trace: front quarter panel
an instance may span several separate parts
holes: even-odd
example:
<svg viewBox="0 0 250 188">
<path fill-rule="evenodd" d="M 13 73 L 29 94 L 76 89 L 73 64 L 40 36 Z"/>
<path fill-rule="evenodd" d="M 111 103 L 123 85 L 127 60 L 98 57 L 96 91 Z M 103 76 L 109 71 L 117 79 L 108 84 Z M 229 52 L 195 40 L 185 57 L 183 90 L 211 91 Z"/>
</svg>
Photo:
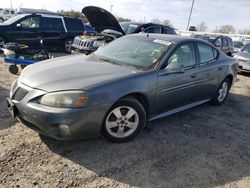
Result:
<svg viewBox="0 0 250 188">
<path fill-rule="evenodd" d="M 108 109 L 107 107 L 105 114 L 106 114 L 110 107 L 121 98 L 128 95 L 137 93 L 145 96 L 148 102 L 148 105 L 151 110 L 150 113 L 151 115 L 154 111 L 154 100 L 156 92 L 157 82 L 157 73 L 154 71 L 149 71 L 151 72 L 135 73 L 135 75 L 129 76 L 125 78 L 115 80 L 111 82 L 108 82 L 99 86 L 89 89 L 88 94 L 89 95 L 88 102 L 88 106 L 98 106 L 107 105 Z"/>
</svg>

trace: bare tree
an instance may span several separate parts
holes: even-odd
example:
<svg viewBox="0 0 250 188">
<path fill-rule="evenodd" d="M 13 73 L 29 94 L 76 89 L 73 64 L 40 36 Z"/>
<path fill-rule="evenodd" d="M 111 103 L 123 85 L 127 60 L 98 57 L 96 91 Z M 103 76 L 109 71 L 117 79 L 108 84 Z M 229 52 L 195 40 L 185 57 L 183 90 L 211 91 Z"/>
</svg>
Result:
<svg viewBox="0 0 250 188">
<path fill-rule="evenodd" d="M 127 22 L 132 20 L 130 19 L 121 17 L 117 17 L 115 18 L 119 21 L 117 22 Z"/>
<path fill-rule="evenodd" d="M 239 33 L 242 34 L 246 35 L 250 35 L 250 29 L 242 29 L 244 30 L 239 30 Z"/>
<path fill-rule="evenodd" d="M 203 32 L 207 31 L 208 27 L 204 21 L 203 21 L 196 26 L 197 30 Z"/>
<path fill-rule="evenodd" d="M 163 26 L 164 25 L 167 25 L 171 27 L 173 27 L 173 24 L 169 21 L 171 20 L 166 19 L 162 21 Z"/>
<path fill-rule="evenodd" d="M 150 21 L 153 23 L 155 23 L 158 24 L 162 22 L 157 18 L 155 18 Z"/>
<path fill-rule="evenodd" d="M 221 33 L 230 34 L 234 34 L 236 30 L 235 29 L 232 25 L 222 25 L 218 28 L 217 32 Z"/>
</svg>

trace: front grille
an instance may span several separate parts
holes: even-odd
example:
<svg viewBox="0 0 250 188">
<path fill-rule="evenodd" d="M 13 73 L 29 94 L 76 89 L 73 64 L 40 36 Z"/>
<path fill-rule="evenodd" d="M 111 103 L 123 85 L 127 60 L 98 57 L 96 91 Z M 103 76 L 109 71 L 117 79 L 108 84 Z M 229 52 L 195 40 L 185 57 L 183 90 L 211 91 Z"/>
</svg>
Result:
<svg viewBox="0 0 250 188">
<path fill-rule="evenodd" d="M 12 97 L 13 100 L 19 101 L 23 99 L 28 93 L 29 91 L 21 87 L 19 87 L 15 92 Z"/>
</svg>

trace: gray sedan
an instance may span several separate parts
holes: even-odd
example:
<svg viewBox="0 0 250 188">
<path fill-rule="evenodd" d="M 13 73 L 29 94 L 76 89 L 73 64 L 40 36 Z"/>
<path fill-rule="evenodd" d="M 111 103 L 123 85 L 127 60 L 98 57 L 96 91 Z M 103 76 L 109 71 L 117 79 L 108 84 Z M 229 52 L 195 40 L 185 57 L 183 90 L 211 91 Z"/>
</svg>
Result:
<svg viewBox="0 0 250 188">
<path fill-rule="evenodd" d="M 19 78 L 12 85 L 9 98 L 7 99 L 10 112 L 25 125 L 43 134 L 56 139 L 71 139 L 93 137 L 101 134 L 107 139 L 114 142 L 125 142 L 131 140 L 141 132 L 147 122 L 179 112 L 207 102 L 219 105 L 224 102 L 232 85 L 236 79 L 238 65 L 236 60 L 226 55 L 203 40 L 168 35 L 148 34 L 135 34 L 126 36 L 112 42 L 89 56 L 80 55 L 58 58 L 41 62 L 25 68 Z"/>
</svg>

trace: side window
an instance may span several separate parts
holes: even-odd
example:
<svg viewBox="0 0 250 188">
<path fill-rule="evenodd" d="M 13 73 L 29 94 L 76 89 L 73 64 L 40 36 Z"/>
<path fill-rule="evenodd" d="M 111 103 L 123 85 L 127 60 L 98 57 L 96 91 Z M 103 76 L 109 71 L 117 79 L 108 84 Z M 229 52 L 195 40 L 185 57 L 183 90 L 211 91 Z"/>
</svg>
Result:
<svg viewBox="0 0 250 188">
<path fill-rule="evenodd" d="M 6 15 L 7 15 L 11 12 L 9 10 L 5 10 L 4 13 Z"/>
<path fill-rule="evenodd" d="M 43 20 L 43 27 L 45 30 L 52 31 L 60 31 L 64 30 L 63 23 L 62 24 L 62 19 L 60 18 L 54 18 L 44 17 Z"/>
<path fill-rule="evenodd" d="M 39 28 L 40 26 L 40 18 L 38 17 L 29 17 L 27 18 L 20 22 L 20 23 L 23 29 L 24 28 L 31 28 L 29 29 Z"/>
<path fill-rule="evenodd" d="M 175 63 L 181 64 L 184 65 L 185 68 L 190 68 L 196 65 L 196 61 L 195 50 L 193 43 L 186 43 L 177 48 L 174 52 L 170 57 L 168 60 L 168 64 Z"/>
<path fill-rule="evenodd" d="M 11 14 L 15 14 L 15 12 L 13 11 L 11 11 Z"/>
<path fill-rule="evenodd" d="M 84 27 L 83 23 L 80 19 L 72 18 L 64 17 L 64 19 L 66 26 L 67 29 L 73 31 L 84 31 Z"/>
<path fill-rule="evenodd" d="M 222 41 L 221 37 L 218 37 L 215 41 L 214 45 L 215 43 L 215 46 L 222 46 Z"/>
<path fill-rule="evenodd" d="M 197 44 L 200 57 L 200 64 L 205 64 L 214 60 L 215 58 L 216 60 L 217 55 L 217 51 L 215 50 L 211 47 L 207 45 L 202 43 L 199 43 Z"/>
<path fill-rule="evenodd" d="M 164 27 L 162 28 L 163 30 L 163 34 L 176 34 L 174 30 L 169 28 Z"/>
<path fill-rule="evenodd" d="M 161 33 L 161 27 L 157 26 L 153 26 L 148 28 L 147 28 L 142 32 L 149 33 Z"/>
<path fill-rule="evenodd" d="M 228 47 L 228 43 L 227 39 L 223 37 L 222 44 L 223 47 Z"/>
</svg>

